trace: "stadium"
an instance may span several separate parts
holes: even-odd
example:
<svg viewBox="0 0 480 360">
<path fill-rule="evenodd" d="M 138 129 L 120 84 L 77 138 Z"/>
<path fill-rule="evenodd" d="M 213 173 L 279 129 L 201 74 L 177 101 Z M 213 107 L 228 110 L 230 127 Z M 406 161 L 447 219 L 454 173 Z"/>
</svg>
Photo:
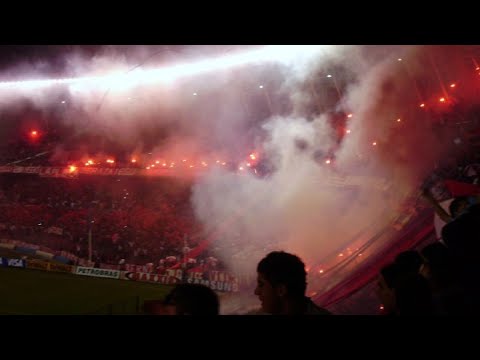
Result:
<svg viewBox="0 0 480 360">
<path fill-rule="evenodd" d="M 478 235 L 476 226 L 464 225 L 444 240 L 441 227 L 460 224 L 448 207 L 455 198 L 468 198 L 470 211 L 462 212 L 462 219 L 475 214 L 479 187 L 480 106 L 479 47 L 473 46 L 174 46 L 0 46 L 1 139 L 0 157 L 0 271 L 4 295 L 0 303 L 0 314 L 143 314 L 148 301 L 162 300 L 177 283 L 203 284 L 218 293 L 222 314 L 257 314 L 260 304 L 254 293 L 257 282 L 257 263 L 269 252 L 282 250 L 297 254 L 305 263 L 308 287 L 305 294 L 317 304 L 338 315 L 378 315 L 385 311 L 376 293 L 380 271 L 404 251 L 421 252 L 427 245 L 443 243 L 455 254 L 455 275 L 469 280 L 476 272 L 476 248 L 467 240 Z M 473 311 L 478 289 L 466 280 L 461 297 L 469 300 Z"/>
</svg>

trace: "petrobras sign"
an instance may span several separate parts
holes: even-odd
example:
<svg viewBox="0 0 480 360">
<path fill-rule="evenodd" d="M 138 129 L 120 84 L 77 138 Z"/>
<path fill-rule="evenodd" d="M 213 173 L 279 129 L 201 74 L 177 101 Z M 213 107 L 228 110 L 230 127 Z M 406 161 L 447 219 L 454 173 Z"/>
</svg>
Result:
<svg viewBox="0 0 480 360">
<path fill-rule="evenodd" d="M 97 277 L 106 278 L 110 278 L 119 279 L 120 275 L 120 270 L 104 269 L 88 267 L 77 266 L 76 269 L 76 274 L 79 275 Z"/>
</svg>

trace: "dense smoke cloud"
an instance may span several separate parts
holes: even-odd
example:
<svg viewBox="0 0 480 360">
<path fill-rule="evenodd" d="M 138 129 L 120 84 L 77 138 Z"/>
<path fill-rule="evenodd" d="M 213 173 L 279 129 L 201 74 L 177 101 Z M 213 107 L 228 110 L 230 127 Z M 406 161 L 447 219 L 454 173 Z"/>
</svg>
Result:
<svg viewBox="0 0 480 360">
<path fill-rule="evenodd" d="M 425 114 L 419 107 L 421 98 L 414 79 L 423 77 L 430 80 L 430 88 L 422 91 L 430 106 L 439 106 L 426 97 L 442 93 L 440 83 L 431 67 L 421 67 L 417 65 L 436 49 L 418 47 L 368 48 L 354 47 L 347 49 L 343 48 L 335 56 L 318 61 L 315 66 L 285 77 L 282 91 L 289 93 L 292 105 L 292 114 L 271 118 L 262 126 L 267 135 L 262 144 L 264 154 L 274 162 L 275 171 L 268 177 L 260 179 L 252 175 L 236 176 L 221 172 L 208 174 L 196 185 L 193 199 L 199 218 L 212 227 L 222 223 L 224 214 L 236 214 L 237 219 L 217 237 L 222 258 L 237 272 L 254 274 L 257 262 L 270 250 L 287 250 L 299 255 L 309 264 L 318 263 L 346 248 L 356 234 L 367 228 L 371 235 L 391 222 L 402 210 L 402 204 L 408 196 L 416 196 L 422 181 L 452 148 L 451 133 L 441 134 L 435 131 L 434 116 Z M 307 83 L 320 74 L 329 76 L 332 68 L 336 68 L 336 86 L 342 89 L 333 107 L 354 114 L 344 128 L 349 130 L 337 151 L 334 166 L 316 162 L 313 157 L 316 151 L 324 152 L 334 144 L 335 131 L 328 125 L 329 111 L 318 113 L 328 102 L 332 102 L 330 93 L 312 90 Z M 354 190 L 329 186 L 326 179 L 336 175 L 360 175 L 370 179 L 383 179 L 387 185 L 382 189 L 365 183 Z M 467 86 L 456 94 L 471 98 L 471 90 Z M 296 114 L 306 114 L 302 119 Z"/>
</svg>

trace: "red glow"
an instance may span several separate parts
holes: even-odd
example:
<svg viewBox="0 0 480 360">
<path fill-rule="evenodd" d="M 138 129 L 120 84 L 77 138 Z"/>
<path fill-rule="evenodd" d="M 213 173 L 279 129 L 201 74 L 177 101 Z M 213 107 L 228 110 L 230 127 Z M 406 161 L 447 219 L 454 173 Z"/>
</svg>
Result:
<svg viewBox="0 0 480 360">
<path fill-rule="evenodd" d="M 77 167 L 73 165 L 70 165 L 69 168 L 69 172 L 72 173 L 76 171 L 77 169 Z"/>
<path fill-rule="evenodd" d="M 380 310 L 384 310 L 384 306 L 382 305 L 380 305 Z"/>
<path fill-rule="evenodd" d="M 29 137 L 31 142 L 35 142 L 39 140 L 40 133 L 36 130 L 31 130 L 28 134 Z"/>
<path fill-rule="evenodd" d="M 348 128 L 346 131 L 347 134 L 350 134 L 351 132 L 350 128 L 349 130 Z"/>
<path fill-rule="evenodd" d="M 322 269 L 320 269 L 319 272 L 321 274 L 325 271 Z"/>
<path fill-rule="evenodd" d="M 445 102 L 445 98 L 443 97 L 438 100 L 441 102 Z"/>
<path fill-rule="evenodd" d="M 112 164 L 115 162 L 113 159 L 107 159 L 106 162 Z"/>
<path fill-rule="evenodd" d="M 378 144 L 375 142 L 373 142 L 372 145 L 375 146 Z"/>
<path fill-rule="evenodd" d="M 330 158 L 329 160 L 328 158 L 325 162 L 326 164 L 330 164 L 331 162 Z"/>
<path fill-rule="evenodd" d="M 450 84 L 451 89 L 452 88 L 455 88 L 457 86 L 455 85 L 457 84 L 454 83 Z"/>
<path fill-rule="evenodd" d="M 132 159 L 131 161 L 132 163 L 136 163 L 138 161 L 136 159 Z"/>
<path fill-rule="evenodd" d="M 256 155 L 253 153 L 249 155 L 252 160 L 255 160 L 256 159 Z"/>
<path fill-rule="evenodd" d="M 347 115 L 348 118 L 352 118 L 353 116 L 353 114 L 351 113 Z"/>
<path fill-rule="evenodd" d="M 337 256 L 342 257 L 344 256 L 343 253 L 341 253 Z"/>
<path fill-rule="evenodd" d="M 423 103 L 421 104 L 420 105 L 421 108 L 425 107 L 425 104 Z"/>
<path fill-rule="evenodd" d="M 477 71 L 480 70 L 480 67 L 476 67 L 475 71 L 476 69 Z"/>
<path fill-rule="evenodd" d="M 399 118 L 398 117 L 397 122 L 401 122 L 401 119 Z"/>
</svg>

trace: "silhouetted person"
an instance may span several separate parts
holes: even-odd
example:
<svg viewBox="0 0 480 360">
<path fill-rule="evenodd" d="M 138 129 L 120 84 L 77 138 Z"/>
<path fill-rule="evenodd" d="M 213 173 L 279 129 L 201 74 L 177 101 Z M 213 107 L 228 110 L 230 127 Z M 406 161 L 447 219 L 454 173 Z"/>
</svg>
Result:
<svg viewBox="0 0 480 360">
<path fill-rule="evenodd" d="M 421 251 L 421 255 L 423 258 L 423 264 L 419 273 L 431 282 L 432 289 L 442 288 L 446 285 L 450 284 L 453 280 L 454 273 L 453 262 L 450 252 L 446 246 L 440 242 L 435 242 L 424 247 Z"/>
<path fill-rule="evenodd" d="M 400 269 L 398 264 L 393 263 L 385 266 L 381 269 L 378 278 L 377 283 L 376 294 L 380 301 L 383 306 L 383 314 L 388 315 L 395 315 L 396 307 L 395 288 L 398 284 L 400 273 Z"/>
<path fill-rule="evenodd" d="M 422 256 L 416 251 L 412 250 L 408 250 L 400 253 L 396 256 L 394 262 L 399 265 L 402 271 L 406 273 L 411 275 L 418 274 L 421 266 L 422 266 L 423 262 Z"/>
<path fill-rule="evenodd" d="M 398 315 L 403 316 L 433 315 L 433 309 L 432 294 L 426 279 L 418 274 L 414 275 L 407 275 L 407 277 L 401 280 L 395 290 L 396 300 L 396 310 Z"/>
<path fill-rule="evenodd" d="M 433 311 L 432 300 L 432 295 L 427 280 L 418 274 L 412 274 L 404 271 L 400 265 L 393 263 L 383 267 L 380 272 L 377 289 L 377 294 L 384 307 L 384 313 L 387 315 L 401 316 L 406 315 L 431 315 Z"/>
<path fill-rule="evenodd" d="M 463 196 L 459 197 L 457 197 L 450 203 L 449 207 L 449 211 L 451 215 L 452 218 L 454 219 L 463 213 L 471 204 L 469 200 L 469 197 Z"/>
<path fill-rule="evenodd" d="M 217 294 L 207 286 L 199 284 L 178 284 L 167 296 L 164 303 L 167 306 L 174 306 L 176 315 L 218 315 L 220 306 Z"/>
<path fill-rule="evenodd" d="M 424 197 L 433 207 L 440 219 L 447 223 L 451 222 L 453 220 L 465 212 L 472 203 L 472 197 L 460 196 L 462 197 L 456 197 L 450 204 L 447 213 L 439 203 L 434 197 L 428 189 L 424 189 L 422 193 Z"/>
<path fill-rule="evenodd" d="M 430 288 L 432 292 L 432 297 L 434 309 L 434 313 L 438 315 L 455 315 L 468 314 L 469 310 L 465 303 L 465 294 L 463 288 L 460 283 L 456 280 L 461 274 L 457 274 L 457 270 L 454 265 L 450 252 L 446 246 L 439 242 L 426 245 L 421 251 L 424 263 L 421 269 L 420 274 L 426 278 L 429 283 Z"/>
<path fill-rule="evenodd" d="M 477 263 L 480 259 L 480 204 L 469 206 L 468 210 L 459 216 L 453 221 L 444 226 L 442 230 L 442 239 L 447 246 L 455 260 L 460 262 L 469 261 Z"/>
<path fill-rule="evenodd" d="M 305 296 L 306 286 L 307 286 L 305 265 L 300 258 L 292 254 L 281 251 L 276 251 L 270 253 L 259 262 L 257 268 L 257 285 L 254 293 L 260 298 L 262 310 L 266 313 L 277 315 L 332 315 L 329 311 L 318 306 L 309 298 Z"/>
<path fill-rule="evenodd" d="M 158 315 L 219 315 L 219 310 L 220 306 L 217 294 L 207 286 L 199 284 L 179 284 L 172 289 L 163 302 L 153 301 L 145 303 L 145 312 L 149 314 Z"/>
<path fill-rule="evenodd" d="M 442 238 L 452 256 L 455 270 L 456 281 L 462 288 L 465 292 L 465 299 L 466 303 L 464 308 L 469 308 L 468 313 L 477 315 L 480 314 L 480 284 L 478 280 L 480 276 L 480 204 L 476 204 L 469 207 L 468 210 L 459 216 L 453 221 L 444 226 L 442 230 Z"/>
</svg>

